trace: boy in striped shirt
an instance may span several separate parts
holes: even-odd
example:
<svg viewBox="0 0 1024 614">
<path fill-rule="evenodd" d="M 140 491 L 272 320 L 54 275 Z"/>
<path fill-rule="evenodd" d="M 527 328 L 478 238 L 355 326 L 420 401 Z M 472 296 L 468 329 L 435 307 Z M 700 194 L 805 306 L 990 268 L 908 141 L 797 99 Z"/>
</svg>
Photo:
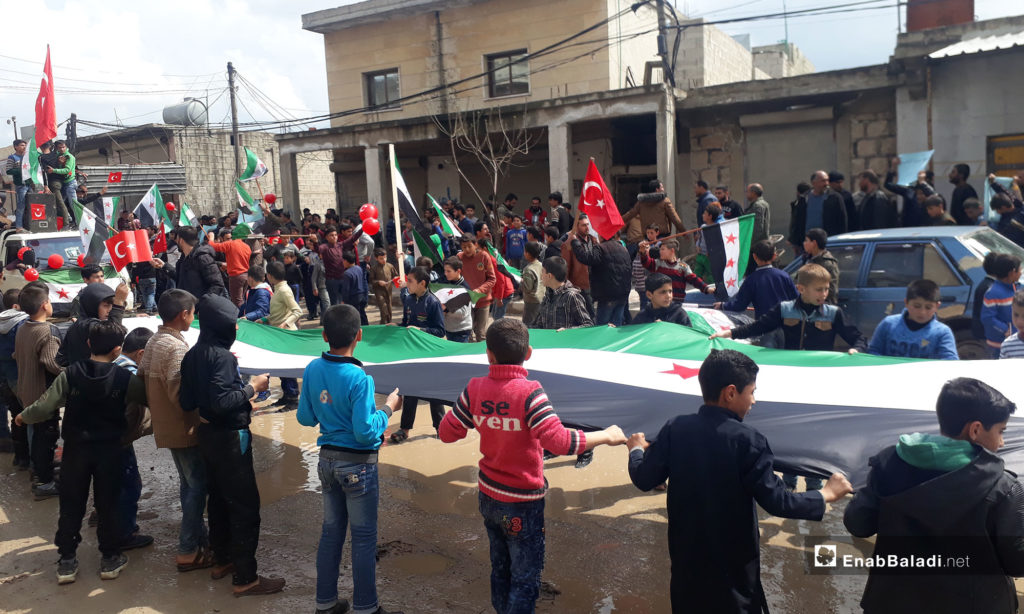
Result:
<svg viewBox="0 0 1024 614">
<path fill-rule="evenodd" d="M 996 280 L 985 294 L 980 317 L 992 358 L 1000 358 L 1002 343 L 1017 332 L 1012 322 L 1011 306 L 1017 289 L 1017 283 L 1021 276 L 1021 259 L 1011 254 L 998 254 L 994 260 L 991 269 Z"/>
<path fill-rule="evenodd" d="M 1024 358 L 1024 290 L 1014 293 L 1011 309 L 1012 324 L 1017 332 L 1006 338 L 1002 343 L 999 356 L 1000 359 L 1013 358 Z"/>
<path fill-rule="evenodd" d="M 527 327 L 519 320 L 503 318 L 494 322 L 486 331 L 486 346 L 490 367 L 488 376 L 472 379 L 441 423 L 438 437 L 447 444 L 465 438 L 470 428 L 479 430 L 482 458 L 479 463 L 479 507 L 490 540 L 492 605 L 499 614 L 533 612 L 538 595 L 544 556 L 544 501 L 546 482 L 543 473 L 543 449 L 562 455 L 576 455 L 602 444 L 621 445 L 627 440 L 618 426 L 590 433 L 563 427 L 539 382 L 528 380 L 523 364 L 532 354 Z"/>
</svg>

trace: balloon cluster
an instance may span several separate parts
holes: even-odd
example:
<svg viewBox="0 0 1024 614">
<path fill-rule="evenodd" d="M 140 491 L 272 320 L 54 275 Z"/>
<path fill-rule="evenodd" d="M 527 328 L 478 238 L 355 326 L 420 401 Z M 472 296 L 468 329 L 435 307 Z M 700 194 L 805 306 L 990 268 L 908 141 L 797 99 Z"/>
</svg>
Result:
<svg viewBox="0 0 1024 614">
<path fill-rule="evenodd" d="M 376 206 L 370 203 L 366 203 L 359 208 L 358 212 L 359 216 L 362 221 L 362 228 L 364 232 L 369 235 L 376 235 L 380 230 L 380 221 L 377 219 L 378 213 Z"/>
</svg>

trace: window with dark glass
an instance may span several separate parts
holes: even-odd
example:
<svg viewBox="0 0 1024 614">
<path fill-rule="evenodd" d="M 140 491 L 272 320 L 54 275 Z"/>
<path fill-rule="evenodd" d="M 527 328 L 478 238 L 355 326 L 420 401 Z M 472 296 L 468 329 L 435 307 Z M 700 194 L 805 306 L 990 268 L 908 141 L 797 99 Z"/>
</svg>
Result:
<svg viewBox="0 0 1024 614">
<path fill-rule="evenodd" d="M 491 98 L 521 94 L 529 93 L 529 75 L 528 62 L 525 58 L 528 52 L 524 49 L 485 56 L 488 79 L 488 94 Z"/>
<path fill-rule="evenodd" d="M 367 107 L 386 108 L 396 108 L 401 105 L 396 101 L 400 98 L 399 85 L 399 73 L 397 68 L 372 72 L 364 74 Z"/>
</svg>

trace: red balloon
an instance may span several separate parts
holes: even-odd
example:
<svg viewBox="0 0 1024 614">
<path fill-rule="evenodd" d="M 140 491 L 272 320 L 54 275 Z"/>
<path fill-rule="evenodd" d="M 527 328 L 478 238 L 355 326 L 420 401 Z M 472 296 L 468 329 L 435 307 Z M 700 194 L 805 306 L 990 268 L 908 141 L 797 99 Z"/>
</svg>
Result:
<svg viewBox="0 0 1024 614">
<path fill-rule="evenodd" d="M 85 256 L 84 254 L 80 254 L 77 258 L 76 262 L 79 267 L 83 267 L 85 263 Z"/>
<path fill-rule="evenodd" d="M 170 212 L 173 212 L 176 208 L 175 204 L 172 202 L 166 202 L 165 205 L 166 210 Z"/>
<path fill-rule="evenodd" d="M 370 218 L 377 218 L 378 214 L 378 211 L 374 204 L 367 203 L 362 205 L 358 211 L 360 219 L 364 221 Z"/>
<path fill-rule="evenodd" d="M 269 205 L 273 205 L 276 201 L 277 197 L 274 193 L 268 193 L 264 195 L 264 201 Z"/>
<path fill-rule="evenodd" d="M 59 254 L 53 254 L 48 257 L 47 264 L 50 269 L 57 269 L 61 268 L 64 264 L 64 258 Z"/>
<path fill-rule="evenodd" d="M 32 282 L 33 281 L 37 281 L 39 278 L 39 272 L 34 268 L 28 268 L 24 273 L 24 278 L 28 281 Z"/>
<path fill-rule="evenodd" d="M 25 252 L 29 251 L 31 248 L 26 246 L 20 248 L 17 253 L 17 256 L 19 260 L 23 260 Z"/>
<path fill-rule="evenodd" d="M 374 235 L 378 233 L 380 229 L 380 224 L 378 220 L 374 218 L 364 219 L 362 226 L 363 232 L 369 235 Z"/>
</svg>

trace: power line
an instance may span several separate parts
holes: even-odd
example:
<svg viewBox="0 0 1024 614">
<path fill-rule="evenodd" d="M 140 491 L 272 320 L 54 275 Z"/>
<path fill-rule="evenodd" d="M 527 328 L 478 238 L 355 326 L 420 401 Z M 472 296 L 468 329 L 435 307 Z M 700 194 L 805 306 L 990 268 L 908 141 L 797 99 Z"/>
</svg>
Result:
<svg viewBox="0 0 1024 614">
<path fill-rule="evenodd" d="M 112 71 L 100 70 L 92 68 L 81 68 L 65 66 L 56 64 L 52 64 L 53 68 L 83 72 L 87 73 L 110 74 L 118 75 L 135 74 L 135 73 L 120 71 Z M 179 74 L 164 74 L 163 77 L 182 78 L 192 78 L 198 76 L 207 76 L 219 74 L 217 71 L 213 73 L 206 73 L 199 75 L 187 74 L 189 75 Z M 36 65 L 42 64 L 37 60 L 33 60 L 0 54 L 0 58 L 3 58 Z"/>
</svg>

